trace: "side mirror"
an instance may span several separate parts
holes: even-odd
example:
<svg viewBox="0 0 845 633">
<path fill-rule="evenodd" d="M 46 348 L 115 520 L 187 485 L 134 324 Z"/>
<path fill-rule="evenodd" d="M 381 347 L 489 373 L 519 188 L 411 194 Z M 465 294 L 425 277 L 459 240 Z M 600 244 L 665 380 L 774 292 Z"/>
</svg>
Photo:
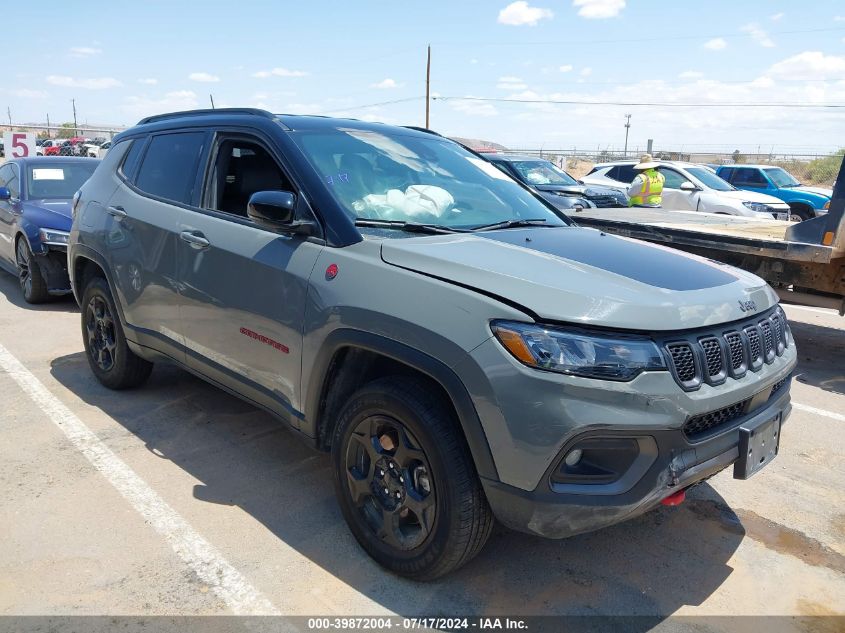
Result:
<svg viewBox="0 0 845 633">
<path fill-rule="evenodd" d="M 680 190 L 684 191 L 689 192 L 699 191 L 699 188 L 697 187 L 692 183 L 688 181 L 686 181 L 680 185 Z"/>
<path fill-rule="evenodd" d="M 0 200 L 10 200 L 11 198 L 11 193 L 9 189 L 5 187 L 0 187 Z"/>
<path fill-rule="evenodd" d="M 265 228 L 276 231 L 307 234 L 311 234 L 314 227 L 313 222 L 295 220 L 296 194 L 286 191 L 260 191 L 252 194 L 249 199 L 247 209 L 247 214 L 249 218 Z"/>
</svg>

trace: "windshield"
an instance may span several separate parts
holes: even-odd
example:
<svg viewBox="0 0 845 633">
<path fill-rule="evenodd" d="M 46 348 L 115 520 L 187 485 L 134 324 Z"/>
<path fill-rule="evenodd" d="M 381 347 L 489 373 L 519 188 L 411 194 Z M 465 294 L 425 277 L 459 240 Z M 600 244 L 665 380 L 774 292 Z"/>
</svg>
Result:
<svg viewBox="0 0 845 633">
<path fill-rule="evenodd" d="M 71 199 L 75 193 L 91 176 L 99 163 L 95 160 L 63 164 L 53 160 L 49 165 L 27 166 L 27 191 L 29 199 Z"/>
<path fill-rule="evenodd" d="M 467 229 L 514 220 L 544 220 L 547 226 L 567 225 L 554 212 L 492 164 L 472 154 L 453 142 L 434 136 L 423 138 L 417 135 L 346 128 L 332 130 L 293 132 L 293 137 L 336 201 L 355 219 L 431 224 L 452 229 Z"/>
<path fill-rule="evenodd" d="M 778 167 L 779 168 L 772 168 L 763 170 L 774 184 L 777 188 L 786 187 L 792 187 L 800 185 L 800 182 L 798 181 L 790 174 L 783 169 Z"/>
<path fill-rule="evenodd" d="M 718 176 L 709 169 L 704 167 L 691 167 L 686 169 L 686 172 L 698 180 L 707 188 L 719 191 L 732 191 L 736 189 L 727 182 Z"/>
<path fill-rule="evenodd" d="M 579 184 L 565 172 L 550 162 L 542 160 L 534 161 L 512 161 L 511 163 L 516 170 L 523 178 L 526 181 L 533 185 L 562 185 L 569 186 Z"/>
</svg>

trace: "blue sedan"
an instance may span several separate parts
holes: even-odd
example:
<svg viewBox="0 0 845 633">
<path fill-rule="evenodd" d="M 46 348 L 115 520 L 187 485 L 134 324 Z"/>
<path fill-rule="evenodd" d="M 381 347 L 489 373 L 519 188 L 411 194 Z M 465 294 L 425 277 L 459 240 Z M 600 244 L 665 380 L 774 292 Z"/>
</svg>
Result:
<svg viewBox="0 0 845 633">
<path fill-rule="evenodd" d="M 52 295 L 62 295 L 71 292 L 67 269 L 66 245 L 71 224 L 71 204 L 73 195 L 92 174 L 100 162 L 97 158 L 33 157 L 10 160 L 0 165 L 0 267 L 18 276 L 25 300 L 30 303 L 40 303 L 48 300 Z"/>
</svg>

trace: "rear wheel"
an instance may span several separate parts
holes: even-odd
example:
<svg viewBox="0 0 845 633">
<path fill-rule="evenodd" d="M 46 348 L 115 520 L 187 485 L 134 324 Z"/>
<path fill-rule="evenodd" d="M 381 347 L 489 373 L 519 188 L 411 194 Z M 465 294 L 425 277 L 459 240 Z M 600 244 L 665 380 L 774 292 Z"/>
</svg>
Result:
<svg viewBox="0 0 845 633">
<path fill-rule="evenodd" d="M 103 385 L 112 389 L 124 389 L 140 385 L 149 377 L 153 364 L 139 357 L 128 347 L 120 321 L 106 280 L 101 277 L 93 277 L 86 285 L 82 299 L 82 331 L 85 350 L 91 370 Z"/>
<path fill-rule="evenodd" d="M 32 253 L 25 238 L 21 235 L 18 239 L 15 252 L 20 284 L 25 301 L 32 304 L 42 303 L 48 301 L 50 297 L 47 286 L 38 263 Z"/>
<path fill-rule="evenodd" d="M 404 376 L 375 380 L 353 395 L 342 412 L 333 436 L 332 453 L 336 493 L 344 516 L 354 536 L 369 555 L 390 571 L 416 580 L 430 580 L 446 574 L 465 564 L 481 550 L 491 532 L 493 519 L 470 455 L 450 408 L 424 381 Z"/>
</svg>

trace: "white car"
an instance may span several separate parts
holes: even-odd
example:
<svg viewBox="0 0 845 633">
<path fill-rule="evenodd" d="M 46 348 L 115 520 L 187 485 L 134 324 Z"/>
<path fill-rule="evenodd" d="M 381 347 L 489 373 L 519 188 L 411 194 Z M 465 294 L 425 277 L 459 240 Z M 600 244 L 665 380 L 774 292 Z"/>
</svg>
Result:
<svg viewBox="0 0 845 633">
<path fill-rule="evenodd" d="M 722 179 L 706 166 L 674 161 L 663 161 L 657 169 L 665 178 L 662 207 L 666 209 L 702 212 L 788 220 L 790 210 L 788 205 L 780 199 L 757 192 L 739 190 Z M 632 168 L 638 161 L 621 161 L 614 163 L 597 164 L 582 180 L 586 184 L 609 186 L 625 191 L 638 173 Z"/>
<path fill-rule="evenodd" d="M 111 145 L 111 141 L 106 141 L 101 144 L 89 143 L 83 145 L 85 155 L 92 158 L 103 158 L 106 156 Z"/>
</svg>

